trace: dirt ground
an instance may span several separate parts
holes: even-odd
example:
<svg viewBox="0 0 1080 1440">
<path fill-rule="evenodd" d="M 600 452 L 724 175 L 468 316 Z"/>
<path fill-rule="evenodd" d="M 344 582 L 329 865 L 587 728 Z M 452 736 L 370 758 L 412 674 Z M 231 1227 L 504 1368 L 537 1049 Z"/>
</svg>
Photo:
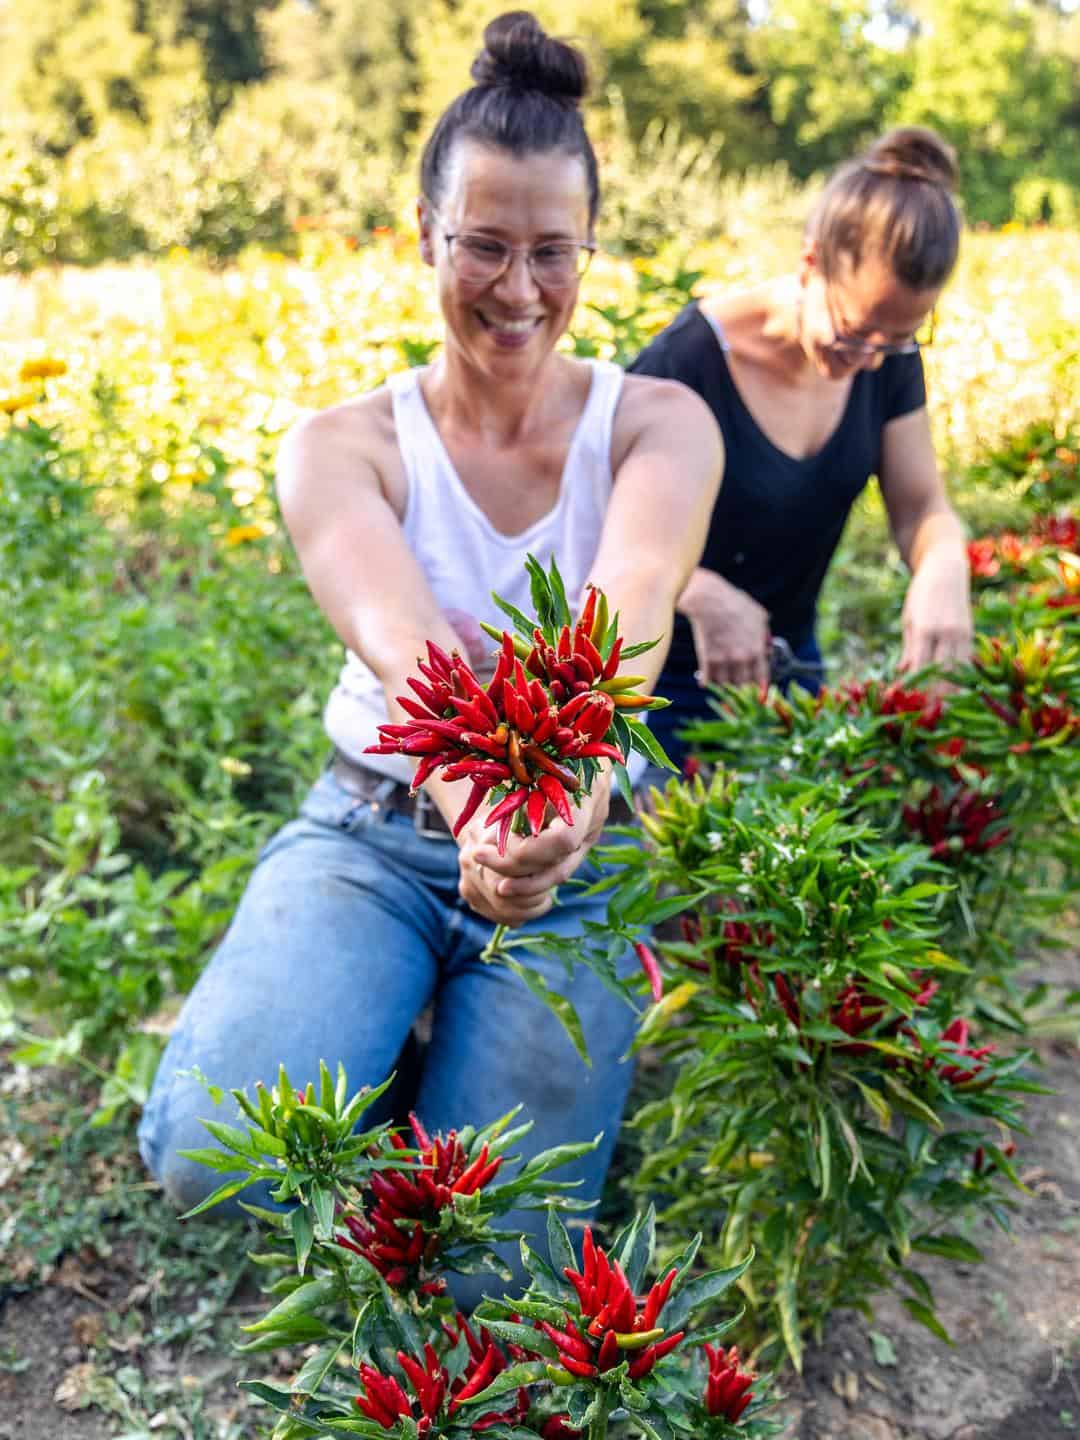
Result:
<svg viewBox="0 0 1080 1440">
<path fill-rule="evenodd" d="M 260 1432 L 260 1416 L 234 1384 L 253 1370 L 228 1352 L 245 1318 L 257 1314 L 261 1304 L 241 1261 L 249 1238 L 241 1229 L 193 1223 L 181 1229 L 162 1214 L 124 1139 L 112 1157 L 72 1152 L 67 1172 L 35 1166 L 34 1145 L 57 1147 L 49 1123 L 71 1106 L 70 1093 L 39 1094 L 43 1076 L 25 1071 L 15 1112 L 23 1118 L 0 1135 L 0 1440 L 247 1440 Z M 1019 1137 L 1018 1167 L 1030 1193 L 1020 1196 L 1011 1237 L 989 1227 L 969 1232 L 987 1257 L 982 1265 L 962 1267 L 927 1257 L 921 1269 L 934 1288 L 941 1318 L 957 1343 L 950 1349 L 918 1325 L 891 1297 L 879 1303 L 873 1324 L 856 1315 L 835 1316 L 820 1347 L 809 1347 L 805 1375 L 784 1380 L 788 1440 L 1080 1440 L 1080 1047 L 1059 1039 L 1037 1045 L 1053 1095 L 1028 1097 L 1030 1138 Z"/>
</svg>

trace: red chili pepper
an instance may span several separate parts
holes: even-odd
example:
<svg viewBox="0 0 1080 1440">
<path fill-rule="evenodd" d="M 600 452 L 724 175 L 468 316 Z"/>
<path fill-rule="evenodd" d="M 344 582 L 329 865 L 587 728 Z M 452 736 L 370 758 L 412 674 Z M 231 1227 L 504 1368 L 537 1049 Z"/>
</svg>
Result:
<svg viewBox="0 0 1080 1440">
<path fill-rule="evenodd" d="M 669 1296 L 675 1278 L 678 1273 L 677 1268 L 672 1268 L 662 1280 L 654 1284 L 648 1295 L 639 1326 L 640 1330 L 647 1331 L 655 1327 L 659 1316 Z"/>
<path fill-rule="evenodd" d="M 597 1375 L 597 1368 L 593 1364 L 575 1359 L 560 1352 L 560 1362 L 569 1373 L 580 1378 L 591 1378 Z"/>
<path fill-rule="evenodd" d="M 534 836 L 539 835 L 543 829 L 547 811 L 548 802 L 546 797 L 540 789 L 535 789 L 530 792 L 527 804 L 527 814 L 531 831 Z"/>
<path fill-rule="evenodd" d="M 530 743 L 523 746 L 523 754 L 525 759 L 556 780 L 566 789 L 572 791 L 578 789 L 581 783 L 578 777 L 572 770 L 560 765 L 536 745 Z"/>
<path fill-rule="evenodd" d="M 493 808 L 484 823 L 489 826 L 500 822 L 505 819 L 509 820 L 518 809 L 527 802 L 529 791 L 525 789 L 518 789 L 510 793 Z"/>
<path fill-rule="evenodd" d="M 486 1389 L 498 1371 L 499 1354 L 494 1346 L 490 1346 L 473 1375 L 469 1378 L 451 1401 L 448 1412 L 452 1415 L 464 1401 Z"/>
<path fill-rule="evenodd" d="M 621 764 L 626 760 L 620 748 L 611 744 L 596 742 L 590 742 L 575 749 L 573 753 L 574 758 L 607 758 Z"/>
<path fill-rule="evenodd" d="M 456 838 L 471 818 L 475 815 L 491 787 L 474 781 L 470 794 L 452 826 L 452 835 Z"/>
<path fill-rule="evenodd" d="M 652 998 L 654 1003 L 658 1003 L 663 995 L 663 981 L 658 962 L 654 954 L 648 946 L 642 942 L 634 942 L 634 949 L 641 967 L 649 981 Z M 652 1328 L 650 1324 L 643 1328 Z"/>
<path fill-rule="evenodd" d="M 561 1359 L 563 1352 L 581 1361 L 592 1361 L 593 1349 L 585 1340 L 566 1331 L 560 1331 L 546 1321 L 540 1321 L 541 1328 L 559 1349 Z"/>
<path fill-rule="evenodd" d="M 617 673 L 620 655 L 623 647 L 623 637 L 619 636 L 615 641 L 611 651 L 601 673 L 603 680 L 611 680 Z"/>
<path fill-rule="evenodd" d="M 597 1359 L 597 1365 L 600 1372 L 608 1370 L 620 1363 L 621 1357 L 615 1331 L 609 1329 L 604 1338 Z"/>
<path fill-rule="evenodd" d="M 655 1364 L 678 1345 L 684 1337 L 686 1331 L 679 1331 L 650 1346 L 631 1361 L 628 1367 L 628 1378 L 635 1380 L 652 1370 Z"/>
<path fill-rule="evenodd" d="M 582 634 L 591 634 L 595 619 L 598 591 L 596 586 L 589 584 L 587 588 L 586 600 L 577 623 L 576 632 Z"/>
<path fill-rule="evenodd" d="M 583 633 L 578 642 L 577 648 L 583 658 L 587 661 L 594 676 L 601 676 L 604 669 L 605 663 L 599 651 L 587 632 Z"/>
<path fill-rule="evenodd" d="M 475 1179 L 487 1163 L 488 1147 L 485 1143 L 477 1157 L 453 1182 L 451 1188 L 455 1193 L 471 1193 Z"/>
<path fill-rule="evenodd" d="M 507 760 L 508 741 L 499 742 L 489 735 L 474 731 L 463 731 L 460 736 L 459 745 L 479 750 L 500 761 Z"/>
<path fill-rule="evenodd" d="M 557 726 L 557 712 L 550 707 L 538 714 L 537 722 L 533 732 L 532 739 L 535 744 L 541 745 L 547 742 L 553 734 Z"/>
<path fill-rule="evenodd" d="M 594 692 L 585 692 L 575 696 L 560 707 L 558 714 L 559 725 L 569 726 L 574 719 L 591 701 L 594 697 Z"/>
<path fill-rule="evenodd" d="M 582 681 L 582 678 L 570 660 L 566 659 L 557 661 L 553 668 L 553 676 L 567 687 L 572 693 L 577 693 L 577 688 Z M 587 681 L 583 683 L 587 686 Z"/>
</svg>

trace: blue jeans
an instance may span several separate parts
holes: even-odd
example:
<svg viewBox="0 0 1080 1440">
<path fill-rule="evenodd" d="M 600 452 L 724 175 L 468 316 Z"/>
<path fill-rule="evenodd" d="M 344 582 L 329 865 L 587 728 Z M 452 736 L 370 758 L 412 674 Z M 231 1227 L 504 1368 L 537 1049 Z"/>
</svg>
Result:
<svg viewBox="0 0 1080 1440">
<path fill-rule="evenodd" d="M 561 963 L 532 954 L 521 957 L 542 970 L 550 987 L 570 997 L 583 1023 L 592 1068 L 584 1066 L 559 1023 L 510 970 L 478 960 L 494 928 L 466 907 L 458 894 L 458 851 L 453 841 L 419 837 L 410 818 L 357 801 L 326 771 L 307 796 L 298 819 L 285 825 L 264 849 L 225 939 L 188 998 L 162 1059 L 139 1131 L 145 1163 L 177 1207 L 192 1207 L 223 1179 L 177 1152 L 211 1143 L 200 1118 L 233 1118 L 218 1112 L 197 1080 L 176 1073 L 197 1066 L 211 1081 L 228 1089 L 275 1083 L 280 1061 L 296 1086 L 316 1077 L 319 1060 L 346 1066 L 351 1090 L 380 1083 L 395 1066 L 420 1011 L 433 1004 L 432 1034 L 416 1076 L 415 1109 L 431 1132 L 490 1122 L 518 1103 L 535 1126 L 516 1149 L 525 1158 L 553 1145 L 604 1135 L 597 1150 L 551 1177 L 581 1180 L 580 1197 L 599 1198 L 633 1072 L 623 1058 L 635 1034 L 635 1012 L 580 966 L 568 981 Z M 604 919 L 605 897 L 583 900 L 572 886 L 563 886 L 555 909 L 522 929 L 579 934 L 585 921 Z M 544 1212 L 519 1211 L 506 1218 L 505 1228 L 521 1230 L 545 1254 Z M 460 1304 L 472 1305 L 493 1283 L 490 1277 L 470 1277 L 453 1286 Z M 520 1274 L 517 1246 L 505 1246 L 503 1257 Z M 599 872 L 587 860 L 578 877 L 595 880 Z M 266 1204 L 265 1195 L 245 1191 L 242 1197 Z M 632 974 L 636 961 L 628 953 L 623 974 Z"/>
<path fill-rule="evenodd" d="M 667 708 L 653 712 L 649 718 L 650 728 L 681 772 L 690 753 L 690 747 L 676 736 L 693 721 L 716 719 L 716 712 L 712 704 L 712 692 L 702 687 L 693 676 L 664 672 L 657 683 L 656 692 L 672 702 Z M 820 667 L 822 659 L 815 633 L 811 630 L 798 637 L 789 637 L 794 659 L 804 665 Z M 777 679 L 778 686 L 785 695 L 792 685 L 797 685 L 813 694 L 820 692 L 823 681 L 823 670 L 818 677 L 808 673 L 797 673 L 790 677 Z"/>
</svg>

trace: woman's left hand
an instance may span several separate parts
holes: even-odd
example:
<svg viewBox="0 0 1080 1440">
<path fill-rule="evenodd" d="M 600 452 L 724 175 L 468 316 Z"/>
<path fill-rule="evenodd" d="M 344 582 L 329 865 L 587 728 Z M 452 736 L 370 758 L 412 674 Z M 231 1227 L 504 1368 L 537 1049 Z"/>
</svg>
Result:
<svg viewBox="0 0 1080 1440">
<path fill-rule="evenodd" d="M 916 670 L 933 663 L 946 667 L 967 661 L 971 657 L 973 632 L 968 564 L 963 546 L 943 543 L 927 551 L 909 584 L 902 612 L 903 642 L 900 670 Z"/>
<path fill-rule="evenodd" d="M 544 915 L 552 906 L 554 889 L 574 874 L 600 836 L 606 822 L 610 800 L 609 779 L 600 776 L 576 813 L 572 827 L 555 817 L 538 836 L 510 836 L 504 856 L 499 855 L 492 829 L 484 825 L 486 810 L 482 808 L 459 835 L 460 867 L 459 892 L 472 909 L 491 921 L 516 926 Z"/>
</svg>

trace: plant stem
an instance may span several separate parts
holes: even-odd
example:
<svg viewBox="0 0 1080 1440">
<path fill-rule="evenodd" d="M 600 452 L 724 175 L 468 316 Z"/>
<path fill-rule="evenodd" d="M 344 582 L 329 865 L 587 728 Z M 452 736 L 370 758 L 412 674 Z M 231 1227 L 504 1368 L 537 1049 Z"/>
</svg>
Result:
<svg viewBox="0 0 1080 1440">
<path fill-rule="evenodd" d="M 480 959 L 485 963 L 492 963 L 500 958 L 503 953 L 503 942 L 510 928 L 505 924 L 499 923 L 495 928 L 490 939 L 481 952 Z"/>
<path fill-rule="evenodd" d="M 608 1428 L 608 1414 L 606 1409 L 590 1422 L 587 1440 L 606 1440 Z"/>
</svg>

